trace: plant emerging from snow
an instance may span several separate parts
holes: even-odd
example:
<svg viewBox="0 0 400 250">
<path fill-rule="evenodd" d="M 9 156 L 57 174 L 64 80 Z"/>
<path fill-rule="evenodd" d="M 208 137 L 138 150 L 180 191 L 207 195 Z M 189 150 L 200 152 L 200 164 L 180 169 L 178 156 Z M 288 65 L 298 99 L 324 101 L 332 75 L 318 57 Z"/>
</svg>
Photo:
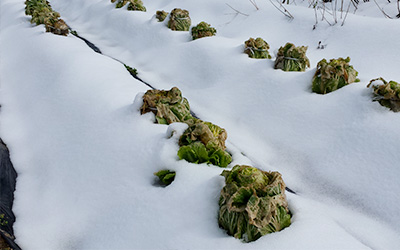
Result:
<svg viewBox="0 0 400 250">
<path fill-rule="evenodd" d="M 259 37 L 255 39 L 253 38 L 248 39 L 250 40 L 245 41 L 245 47 L 244 51 L 250 58 L 263 59 L 271 59 L 271 55 L 269 54 L 268 49 L 270 48 L 267 42 L 266 42 L 261 38 Z"/>
<path fill-rule="evenodd" d="M 176 8 L 172 10 L 170 14 L 170 19 L 168 22 L 168 26 L 171 30 L 178 31 L 189 31 L 191 24 L 191 20 L 189 15 L 189 11 L 180 9 L 178 8 Z"/>
<path fill-rule="evenodd" d="M 348 56 L 346 59 L 341 58 L 335 59 L 331 59 L 328 63 L 326 59 L 321 60 L 317 65 L 317 69 L 312 81 L 312 91 L 319 94 L 325 94 L 334 91 L 347 85 L 351 83 L 360 81 L 357 78 L 358 72 L 352 67 L 354 66 L 349 65 L 350 59 Z"/>
<path fill-rule="evenodd" d="M 161 170 L 153 174 L 158 177 L 161 183 L 166 186 L 170 185 L 174 180 L 177 172 L 166 169 L 163 169 L 165 170 Z"/>
<path fill-rule="evenodd" d="M 306 56 L 307 46 L 301 46 L 297 47 L 293 44 L 287 42 L 285 46 L 279 48 L 274 67 L 276 69 L 281 69 L 284 71 L 305 71 L 306 67 L 310 67 L 310 63 L 308 58 Z"/>
<path fill-rule="evenodd" d="M 156 17 L 158 20 L 160 22 L 164 21 L 168 15 L 168 12 L 164 11 L 165 10 L 161 10 L 156 12 Z"/>
<path fill-rule="evenodd" d="M 279 172 L 266 172 L 250 166 L 242 165 L 235 165 L 231 171 L 224 170 L 221 175 L 225 177 L 225 185 L 221 191 L 221 195 L 219 201 L 219 209 L 218 220 L 220 227 L 226 230 L 228 234 L 234 236 L 235 238 L 242 239 L 246 242 L 254 241 L 266 234 L 279 231 L 287 227 L 291 224 L 291 216 L 285 194 L 285 184 Z"/>
<path fill-rule="evenodd" d="M 384 79 L 381 77 L 375 79 L 372 79 L 366 87 L 370 87 L 373 82 L 379 80 L 383 82 L 385 84 L 377 85 L 372 85 L 373 90 L 375 96 L 373 100 L 378 101 L 381 105 L 391 109 L 391 110 L 395 112 L 399 112 L 400 110 L 400 84 L 394 81 L 390 81 L 388 82 Z"/>
<path fill-rule="evenodd" d="M 211 25 L 205 22 L 200 22 L 197 26 L 193 27 L 191 31 L 193 40 L 194 40 L 205 37 L 214 36 L 215 36 L 216 32 L 217 32 L 215 28 L 211 27 Z"/>
</svg>

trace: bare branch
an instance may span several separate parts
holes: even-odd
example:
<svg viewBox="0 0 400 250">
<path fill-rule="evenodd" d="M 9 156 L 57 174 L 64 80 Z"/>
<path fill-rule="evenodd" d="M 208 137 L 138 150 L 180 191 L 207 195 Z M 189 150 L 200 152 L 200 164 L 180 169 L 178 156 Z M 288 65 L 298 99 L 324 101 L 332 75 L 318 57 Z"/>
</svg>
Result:
<svg viewBox="0 0 400 250">
<path fill-rule="evenodd" d="M 251 3 L 256 9 L 257 10 L 259 10 L 259 6 L 258 8 L 256 1 L 255 3 L 255 0 L 249 0 Z"/>
<path fill-rule="evenodd" d="M 245 15 L 243 16 L 248 16 L 250 15 L 241 12 L 234 8 L 230 5 L 227 3 L 225 4 L 232 9 L 238 14 Z"/>
</svg>

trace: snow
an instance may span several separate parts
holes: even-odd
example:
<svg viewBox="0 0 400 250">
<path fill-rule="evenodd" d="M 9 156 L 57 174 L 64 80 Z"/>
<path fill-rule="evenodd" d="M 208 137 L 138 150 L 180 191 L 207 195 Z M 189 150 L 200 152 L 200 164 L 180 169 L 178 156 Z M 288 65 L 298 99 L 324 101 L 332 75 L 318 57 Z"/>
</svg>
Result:
<svg viewBox="0 0 400 250">
<path fill-rule="evenodd" d="M 44 26 L 33 26 L 24 15 L 24 0 L 2 0 L 1 4 L 0 63 L 0 136 L 9 146 L 13 163 L 19 175 L 14 209 L 17 219 L 15 226 L 16 242 L 24 249 L 345 249 L 398 249 L 400 245 L 400 215 L 397 210 L 400 200 L 399 164 L 400 116 L 371 101 L 371 91 L 365 87 L 371 79 L 381 76 L 388 80 L 400 81 L 398 66 L 400 36 L 399 19 L 385 19 L 373 1 L 359 4 L 359 10 L 348 14 L 344 25 L 330 26 L 320 19 L 314 31 L 315 17 L 306 0 L 286 6 L 295 19 L 289 20 L 268 1 L 257 1 L 259 11 L 248 1 L 231 0 L 223 1 L 143 1 L 148 12 L 131 12 L 115 8 L 110 0 L 51 0 L 51 5 L 74 30 L 100 48 L 104 55 L 97 54 L 74 36 L 63 37 L 44 32 Z M 177 160 L 178 138 L 185 128 L 185 124 L 158 125 L 151 114 L 139 115 L 140 97 L 149 88 L 131 77 L 122 64 L 112 58 L 138 69 L 141 78 L 159 89 L 180 88 L 197 115 L 226 129 L 228 133 L 227 147 L 234 160 L 230 166 L 246 164 L 281 173 L 288 187 L 298 194 L 286 193 L 293 214 L 292 225 L 281 232 L 267 235 L 252 243 L 244 243 L 228 235 L 218 227 L 217 218 L 219 193 L 224 184 L 220 168 L 203 164 L 197 165 Z M 310 85 L 318 60 L 348 56 L 358 73 L 361 81 L 326 95 L 313 94 Z M 204 20 L 217 29 L 217 36 L 192 41 L 189 32 L 173 32 L 153 17 L 157 9 L 169 11 L 177 7 L 189 10 L 193 26 Z M 287 42 L 307 46 L 311 67 L 305 73 L 285 72 L 273 69 L 275 54 Z M 262 37 L 270 44 L 273 60 L 253 60 L 243 53 L 243 43 L 250 37 Z M 176 180 L 164 189 L 156 185 L 153 173 L 165 168 L 177 171 Z M 392 17 L 396 15 L 396 3 L 377 1 Z M 247 15 L 237 14 L 226 3 Z M 326 49 L 316 49 L 320 40 Z"/>
</svg>

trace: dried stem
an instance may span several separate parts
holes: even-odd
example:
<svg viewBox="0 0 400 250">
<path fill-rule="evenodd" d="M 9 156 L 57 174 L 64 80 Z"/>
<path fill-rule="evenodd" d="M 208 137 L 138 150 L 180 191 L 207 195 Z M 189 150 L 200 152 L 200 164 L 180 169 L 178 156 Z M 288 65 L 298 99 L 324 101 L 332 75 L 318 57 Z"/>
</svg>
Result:
<svg viewBox="0 0 400 250">
<path fill-rule="evenodd" d="M 225 4 L 232 9 L 238 14 L 245 15 L 243 16 L 248 16 L 250 15 L 241 12 L 234 8 L 230 5 L 227 3 Z"/>
<path fill-rule="evenodd" d="M 256 9 L 257 10 L 259 10 L 259 6 L 258 8 L 256 1 L 255 3 L 255 0 L 249 0 L 251 3 Z"/>
</svg>

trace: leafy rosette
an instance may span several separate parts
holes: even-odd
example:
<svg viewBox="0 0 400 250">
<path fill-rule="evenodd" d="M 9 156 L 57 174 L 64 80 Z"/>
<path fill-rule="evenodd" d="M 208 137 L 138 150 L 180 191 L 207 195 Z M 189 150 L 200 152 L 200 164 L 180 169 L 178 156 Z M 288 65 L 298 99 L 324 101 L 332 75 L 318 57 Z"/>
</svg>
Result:
<svg viewBox="0 0 400 250">
<path fill-rule="evenodd" d="M 128 0 L 118 0 L 117 5 L 116 3 L 116 8 L 121 8 L 127 4 L 127 3 L 131 1 Z M 112 0 L 112 2 L 115 2 L 115 0 Z"/>
<path fill-rule="evenodd" d="M 217 32 L 215 28 L 211 27 L 211 25 L 205 22 L 200 22 L 197 26 L 193 27 L 191 31 L 193 40 L 194 40 L 205 37 L 214 36 L 215 36 L 216 32 Z"/>
<path fill-rule="evenodd" d="M 168 26 L 171 30 L 178 31 L 189 31 L 191 24 L 191 20 L 189 16 L 189 12 L 187 10 L 183 10 L 178 8 L 176 8 L 172 10 L 170 14 L 170 19 L 168 22 Z"/>
<path fill-rule="evenodd" d="M 281 69 L 284 71 L 305 71 L 306 67 L 310 67 L 310 63 L 308 58 L 306 56 L 307 46 L 303 46 L 297 47 L 293 44 L 292 43 L 288 43 L 283 47 L 279 48 L 277 56 L 274 67 L 276 69 Z"/>
<path fill-rule="evenodd" d="M 244 51 L 250 58 L 261 59 L 271 59 L 271 56 L 268 51 L 269 47 L 268 43 L 263 40 L 261 37 L 255 39 L 253 38 L 248 39 L 250 40 L 245 41 L 245 47 Z"/>
<path fill-rule="evenodd" d="M 141 114 L 152 112 L 155 114 L 157 123 L 162 124 L 170 124 L 174 122 L 183 122 L 192 123 L 191 121 L 196 119 L 190 114 L 190 108 L 189 103 L 187 99 L 182 97 L 181 91 L 178 88 L 174 87 L 170 91 L 162 90 L 148 90 L 143 97 L 143 104 L 141 108 L 140 107 Z"/>
<path fill-rule="evenodd" d="M 291 224 L 291 214 L 288 208 L 285 192 L 285 184 L 279 172 L 266 172 L 250 166 L 242 165 L 237 165 L 230 171 L 224 170 L 221 175 L 225 177 L 225 185 L 222 190 L 219 202 L 219 210 L 218 219 L 220 227 L 226 230 L 228 234 L 248 242 L 254 241 L 266 234 L 280 231 Z"/>
<path fill-rule="evenodd" d="M 178 152 L 178 158 L 188 160 L 186 161 L 199 164 L 202 163 L 207 163 L 222 167 L 227 167 L 232 160 L 231 155 L 225 151 L 225 141 L 227 137 L 226 131 L 218 126 L 208 122 L 204 122 L 198 119 L 197 122 L 189 126 L 180 138 L 179 143 L 180 148 Z"/>
<path fill-rule="evenodd" d="M 351 83 L 360 81 L 357 78 L 358 72 L 352 67 L 354 66 L 349 65 L 350 59 L 348 56 L 346 59 L 341 58 L 335 59 L 331 59 L 328 63 L 326 59 L 321 60 L 317 65 L 317 69 L 312 81 L 312 91 L 319 94 L 325 94 L 334 91 L 347 85 Z"/>
<path fill-rule="evenodd" d="M 159 11 L 157 11 L 156 14 L 156 18 L 157 18 L 159 22 L 163 22 L 166 18 L 168 16 L 168 12 L 167 12 L 163 10 Z"/>
<path fill-rule="evenodd" d="M 373 82 L 379 80 L 383 82 L 383 84 L 379 85 L 374 85 L 372 86 L 374 93 L 375 96 L 373 100 L 378 101 L 381 105 L 391 109 L 391 110 L 395 112 L 399 112 L 400 110 L 400 84 L 394 81 L 390 81 L 388 82 L 384 79 L 382 77 L 371 80 L 367 87 L 370 87 Z"/>
<path fill-rule="evenodd" d="M 141 11 L 146 12 L 146 9 L 141 0 L 130 0 L 128 5 L 127 10 L 132 11 Z"/>
<path fill-rule="evenodd" d="M 165 170 L 161 170 L 153 174 L 158 177 L 161 183 L 166 186 L 170 185 L 174 180 L 177 172 L 166 169 L 163 169 Z"/>
</svg>

